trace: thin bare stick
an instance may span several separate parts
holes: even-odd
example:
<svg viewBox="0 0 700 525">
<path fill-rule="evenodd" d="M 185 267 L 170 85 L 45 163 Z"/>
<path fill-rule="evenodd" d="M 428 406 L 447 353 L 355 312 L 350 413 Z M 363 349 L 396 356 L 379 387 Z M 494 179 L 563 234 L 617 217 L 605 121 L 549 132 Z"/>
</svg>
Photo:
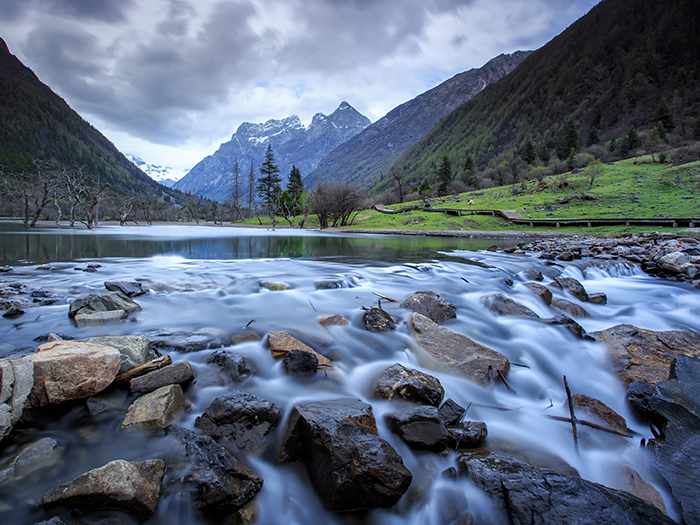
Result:
<svg viewBox="0 0 700 525">
<path fill-rule="evenodd" d="M 400 301 L 383 295 L 376 292 L 371 292 L 375 295 L 381 298 L 390 302 L 400 302 Z"/>
<path fill-rule="evenodd" d="M 315 312 L 316 311 L 317 311 L 310 298 L 307 298 L 309 303 Z"/>
<path fill-rule="evenodd" d="M 577 420 L 575 414 L 572 397 L 566 376 L 564 374 L 563 379 L 567 396 L 568 405 L 571 418 L 571 423 L 573 431 L 573 436 L 576 453 L 580 454 L 579 446 L 578 441 L 577 425 Z"/>
<path fill-rule="evenodd" d="M 465 282 L 470 284 L 470 283 L 466 278 L 462 277 L 460 278 Z"/>
<path fill-rule="evenodd" d="M 509 384 L 504 375 L 500 369 L 498 369 L 497 372 L 498 375 L 503 382 L 507 389 L 512 393 L 513 393 L 517 395 L 517 393 Z"/>
<path fill-rule="evenodd" d="M 576 419 L 577 424 L 589 427 L 598 430 L 621 436 L 626 437 L 633 437 L 633 435 L 628 433 L 613 429 L 591 422 L 584 420 Z M 558 421 L 564 422 L 571 423 L 571 419 L 569 418 L 558 416 L 548 415 L 549 418 Z"/>
</svg>

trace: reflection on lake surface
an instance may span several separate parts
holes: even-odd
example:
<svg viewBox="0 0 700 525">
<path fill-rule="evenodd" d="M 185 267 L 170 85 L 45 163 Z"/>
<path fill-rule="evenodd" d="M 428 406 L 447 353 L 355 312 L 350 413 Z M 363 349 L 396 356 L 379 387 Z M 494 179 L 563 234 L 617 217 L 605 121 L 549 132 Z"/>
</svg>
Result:
<svg viewBox="0 0 700 525">
<path fill-rule="evenodd" d="M 279 466 L 277 459 L 285 422 L 267 436 L 264 449 L 243 461 L 265 480 L 257 497 L 258 523 L 390 524 L 443 525 L 448 494 L 466 495 L 465 505 L 479 523 L 508 523 L 483 493 L 465 480 L 441 478 L 442 471 L 455 465 L 455 456 L 413 451 L 388 429 L 383 417 L 406 404 L 375 399 L 373 392 L 380 373 L 397 362 L 439 378 L 447 397 L 468 408 L 468 419 L 487 423 L 489 444 L 505 443 L 525 451 L 544 450 L 567 462 L 585 478 L 614 487 L 621 486 L 623 466 L 630 466 L 654 484 L 638 439 L 652 437 L 647 427 L 633 419 L 624 401 L 625 390 L 614 375 L 604 346 L 575 338 L 565 329 L 528 318 L 495 316 L 484 305 L 483 296 L 499 292 L 527 306 L 544 319 L 561 313 L 541 301 L 524 286 L 523 270 L 535 268 L 543 272 L 545 286 L 558 274 L 579 279 L 589 292 L 606 292 L 608 305 L 584 304 L 591 317 L 576 319 L 589 332 L 625 323 L 648 329 L 700 331 L 700 303 L 698 292 L 686 285 L 659 280 L 623 263 L 593 266 L 582 261 L 550 265 L 532 255 L 517 255 L 485 251 L 491 244 L 512 245 L 515 241 L 500 241 L 388 236 L 349 236 L 292 230 L 271 231 L 189 226 L 101 227 L 95 231 L 48 228 L 32 231 L 5 225 L 0 240 L 2 264 L 13 264 L 15 274 L 0 276 L 0 281 L 47 292 L 57 303 L 29 308 L 21 318 L 0 320 L 0 356 L 37 347 L 36 336 L 53 332 L 81 339 L 105 335 L 146 335 L 161 330 L 234 336 L 243 333 L 254 336 L 225 348 L 252 361 L 258 372 L 239 387 L 280 406 L 286 419 L 296 403 L 344 397 L 358 398 L 372 405 L 380 435 L 396 449 L 415 478 L 409 490 L 394 508 L 346 515 L 324 511 L 301 465 Z M 60 462 L 43 473 L 0 486 L 0 523 L 33 524 L 67 512 L 44 512 L 38 503 L 46 490 L 115 459 L 139 461 L 163 456 L 159 440 L 149 435 L 120 431 L 121 418 L 136 397 L 115 389 L 97 397 L 110 408 L 98 417 L 90 417 L 81 406 L 21 429 L 0 452 L 0 465 L 12 456 L 18 445 L 51 436 L 61 444 Z M 408 311 L 386 300 L 381 306 L 398 321 L 395 331 L 375 333 L 364 330 L 361 307 L 377 306 L 377 294 L 401 300 L 418 290 L 431 290 L 457 306 L 457 316 L 443 325 L 506 355 L 514 365 L 508 377 L 513 393 L 500 384 L 487 389 L 435 365 L 408 334 Z M 83 294 L 105 291 L 104 281 L 138 281 L 150 292 L 135 299 L 143 307 L 128 322 L 77 329 L 68 318 L 68 303 Z M 548 415 L 567 416 L 562 375 L 566 375 L 573 391 L 597 398 L 627 418 L 628 426 L 637 433 L 632 440 L 587 429 L 580 430 L 581 455 L 574 453 L 570 425 L 549 419 Z M 334 370 L 301 380 L 285 376 L 281 363 L 271 357 L 266 334 L 285 329 L 334 362 Z M 173 361 L 189 360 L 198 379 L 185 390 L 190 407 L 177 424 L 190 428 L 212 401 L 237 386 L 218 382 L 206 361 L 213 349 L 189 353 L 170 352 Z M 197 524 L 212 523 L 176 498 L 163 498 L 147 524 Z M 347 317 L 348 326 L 321 327 L 318 318 L 332 313 Z M 260 281 L 286 284 L 286 291 L 268 291 Z M 96 272 L 83 272 L 87 262 L 101 265 Z M 119 515 L 121 522 L 132 523 L 131 518 Z M 554 289 L 555 296 L 574 298 Z"/>
</svg>

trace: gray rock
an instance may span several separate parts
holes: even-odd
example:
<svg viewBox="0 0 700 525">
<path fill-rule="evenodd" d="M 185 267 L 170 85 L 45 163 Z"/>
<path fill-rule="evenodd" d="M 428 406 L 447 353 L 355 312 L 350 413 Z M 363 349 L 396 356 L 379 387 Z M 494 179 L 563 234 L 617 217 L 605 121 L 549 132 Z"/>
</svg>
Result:
<svg viewBox="0 0 700 525">
<path fill-rule="evenodd" d="M 676 523 L 656 508 L 628 493 L 610 488 L 579 478 L 567 476 L 553 470 L 534 467 L 505 454 L 480 451 L 473 453 L 464 453 L 458 459 L 459 469 L 478 487 L 485 491 L 506 514 L 513 525 L 538 524 L 545 525 L 614 523 L 618 525 L 672 525 Z"/>
<path fill-rule="evenodd" d="M 52 438 L 45 437 L 38 440 L 25 446 L 8 461 L 4 469 L 0 471 L 0 485 L 10 479 L 17 481 L 30 474 L 39 470 L 44 470 L 56 464 L 60 456 L 58 443 Z"/>
<path fill-rule="evenodd" d="M 558 315 L 552 318 L 540 319 L 543 324 L 555 325 L 559 325 L 563 326 L 577 338 L 583 339 L 589 336 L 585 336 L 586 332 L 577 322 L 570 318 L 564 315 Z"/>
<path fill-rule="evenodd" d="M 410 321 L 411 337 L 433 357 L 446 366 L 448 371 L 468 378 L 484 386 L 496 378 L 499 370 L 505 377 L 510 369 L 510 363 L 505 356 L 491 349 L 472 340 L 465 335 L 454 332 L 435 323 L 420 314 L 413 313 Z"/>
<path fill-rule="evenodd" d="M 594 304 L 602 305 L 606 305 L 607 303 L 607 298 L 606 294 L 602 293 L 591 293 L 593 294 L 589 294 L 589 301 Z"/>
<path fill-rule="evenodd" d="M 164 496 L 170 496 L 174 494 L 187 494 L 193 509 L 213 514 L 229 515 L 235 513 L 250 501 L 262 488 L 263 480 L 252 471 L 240 463 L 209 436 L 200 435 L 190 430 L 172 425 L 164 429 L 163 434 L 162 448 L 165 452 L 168 466 L 168 477 L 163 489 Z"/>
<path fill-rule="evenodd" d="M 412 482 L 412 475 L 404 465 L 402 459 L 388 443 L 379 437 L 371 406 L 354 399 L 337 399 L 329 401 L 301 404 L 294 407 L 288 421 L 279 456 L 280 463 L 285 463 L 300 460 L 304 463 L 311 482 L 326 508 L 332 511 L 347 511 L 366 508 L 389 507 L 397 503 Z"/>
<path fill-rule="evenodd" d="M 114 311 L 100 312 L 78 313 L 74 318 L 75 325 L 80 328 L 90 326 L 97 326 L 106 324 L 117 323 L 128 318 L 128 312 L 124 310 L 112 310 Z"/>
<path fill-rule="evenodd" d="M 539 318 L 537 314 L 527 307 L 499 293 L 497 293 L 482 297 L 485 305 L 493 312 L 498 315 L 511 316 L 523 316 Z"/>
<path fill-rule="evenodd" d="M 572 294 L 577 299 L 583 302 L 587 302 L 589 300 L 587 292 L 581 283 L 577 279 L 566 277 L 558 277 L 549 285 L 551 286 L 565 290 Z"/>
<path fill-rule="evenodd" d="M 129 384 L 129 390 L 133 393 L 148 393 L 165 386 L 185 383 L 194 380 L 194 374 L 189 361 L 180 361 L 151 372 L 145 375 L 132 379 Z"/>
<path fill-rule="evenodd" d="M 229 340 L 221 334 L 206 331 L 194 332 L 182 332 L 163 330 L 148 331 L 145 335 L 156 348 L 168 352 L 172 351 L 183 352 L 193 352 L 208 349 L 216 349 L 230 344 Z"/>
<path fill-rule="evenodd" d="M 107 290 L 116 292 L 120 292 L 128 297 L 134 297 L 145 294 L 147 291 L 142 288 L 142 284 L 137 282 L 132 282 L 121 281 L 117 282 L 105 282 L 104 285 Z"/>
<path fill-rule="evenodd" d="M 437 378 L 414 369 L 409 369 L 398 363 L 386 369 L 382 374 L 375 389 L 376 398 L 391 400 L 396 397 L 409 401 L 427 405 L 439 406 L 444 396 L 444 389 Z"/>
<path fill-rule="evenodd" d="M 442 451 L 448 446 L 448 439 L 447 430 L 438 416 L 438 409 L 434 406 L 421 406 L 404 410 L 396 414 L 390 414 L 384 417 L 391 431 L 397 435 L 414 450 L 426 450 L 438 452 Z"/>
<path fill-rule="evenodd" d="M 3 314 L 4 319 L 5 318 L 15 318 L 24 315 L 25 311 L 20 308 L 15 306 L 12 306 L 6 310 Z"/>
<path fill-rule="evenodd" d="M 161 387 L 136 399 L 128 409 L 126 414 L 122 421 L 121 428 L 126 430 L 141 429 L 159 429 L 168 426 L 180 412 L 184 410 L 186 404 L 182 389 L 179 384 Z"/>
<path fill-rule="evenodd" d="M 546 305 L 551 305 L 552 300 L 553 296 L 551 291 L 546 287 L 540 284 L 533 282 L 527 282 L 522 284 L 529 289 L 533 293 L 538 296 L 543 300 Z"/>
<path fill-rule="evenodd" d="M 137 336 L 117 336 L 115 337 L 96 337 L 83 340 L 83 342 L 114 347 L 120 352 L 121 356 L 120 374 L 151 361 L 156 358 L 155 352 L 151 349 L 149 340 L 143 337 Z"/>
<path fill-rule="evenodd" d="M 530 281 L 543 281 L 544 278 L 542 274 L 539 270 L 533 269 L 529 269 L 522 272 L 522 276 L 526 279 Z"/>
<path fill-rule="evenodd" d="M 552 306 L 562 311 L 568 315 L 572 317 L 585 318 L 591 315 L 582 307 L 576 304 L 564 299 L 554 298 L 551 303 Z"/>
<path fill-rule="evenodd" d="M 217 367 L 227 377 L 234 382 L 239 383 L 244 381 L 256 373 L 254 364 L 244 357 L 225 350 L 217 350 L 207 358 L 206 363 Z"/>
<path fill-rule="evenodd" d="M 158 502 L 161 482 L 165 471 L 165 462 L 158 459 L 136 463 L 120 460 L 109 462 L 104 466 L 90 471 L 69 482 L 50 490 L 44 495 L 42 503 L 45 510 L 60 506 L 64 506 L 84 511 L 114 509 L 127 512 L 140 519 L 145 519 L 154 512 Z"/>
<path fill-rule="evenodd" d="M 129 314 L 142 309 L 139 304 L 120 292 L 106 292 L 104 293 L 98 293 L 80 297 L 71 302 L 69 310 L 69 318 L 74 319 L 79 315 L 82 315 L 81 319 L 86 320 L 101 317 L 95 314 L 109 312 L 118 312 L 122 311 Z M 112 320 L 119 314 L 113 314 L 106 316 Z"/>
<path fill-rule="evenodd" d="M 657 262 L 664 270 L 675 273 L 684 273 L 684 266 L 690 263 L 690 257 L 683 252 L 677 251 L 668 254 L 660 258 Z"/>
<path fill-rule="evenodd" d="M 233 453 L 249 454 L 256 451 L 264 437 L 278 424 L 282 416 L 282 411 L 273 403 L 243 391 L 235 390 L 214 400 L 201 416 L 196 419 L 195 426 L 205 434 L 210 436 Z"/>
<path fill-rule="evenodd" d="M 444 299 L 440 298 L 440 296 L 430 291 L 420 291 L 409 295 L 405 301 L 400 304 L 400 308 L 405 308 L 421 314 L 427 317 L 437 323 L 450 319 L 456 318 L 456 309 L 455 305 Z"/>
</svg>

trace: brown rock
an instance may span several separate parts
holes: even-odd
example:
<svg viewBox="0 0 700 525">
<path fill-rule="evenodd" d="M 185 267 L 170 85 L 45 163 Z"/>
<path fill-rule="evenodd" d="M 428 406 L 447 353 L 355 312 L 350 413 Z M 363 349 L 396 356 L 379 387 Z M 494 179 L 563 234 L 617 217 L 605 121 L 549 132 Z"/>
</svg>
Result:
<svg viewBox="0 0 700 525">
<path fill-rule="evenodd" d="M 551 305 L 552 299 L 553 298 L 552 293 L 548 288 L 538 283 L 532 282 L 527 282 L 523 284 L 533 293 L 541 298 L 547 305 Z"/>
<path fill-rule="evenodd" d="M 579 300 L 586 303 L 589 299 L 587 292 L 581 283 L 577 279 L 566 277 L 559 277 L 554 279 L 554 280 L 550 285 L 556 288 L 566 290 Z"/>
<path fill-rule="evenodd" d="M 579 411 L 584 412 L 598 420 L 611 429 L 616 430 L 622 433 L 626 433 L 627 429 L 626 420 L 612 409 L 600 401 L 584 394 L 574 394 L 572 398 L 577 416 Z"/>
<path fill-rule="evenodd" d="M 649 504 L 655 506 L 665 514 L 668 514 L 662 496 L 652 485 L 648 483 L 634 470 L 627 466 L 622 466 L 622 489 L 638 497 Z"/>
<path fill-rule="evenodd" d="M 185 398 L 180 384 L 165 386 L 136 399 L 128 409 L 121 426 L 122 429 L 157 429 L 164 428 L 172 422 L 179 412 L 185 410 Z"/>
<path fill-rule="evenodd" d="M 283 359 L 292 349 L 301 350 L 315 355 L 318 359 L 318 365 L 319 369 L 325 369 L 332 368 L 332 362 L 326 357 L 319 354 L 314 350 L 297 339 L 287 332 L 281 331 L 274 331 L 268 333 L 268 340 L 272 355 L 276 359 Z"/>
<path fill-rule="evenodd" d="M 504 355 L 474 341 L 462 334 L 456 333 L 433 322 L 422 314 L 413 313 L 410 321 L 411 337 L 433 357 L 446 366 L 447 371 L 466 377 L 484 386 L 497 376 L 498 370 L 505 376 L 509 371 L 510 363 Z"/>
<path fill-rule="evenodd" d="M 674 358 L 681 356 L 695 357 L 700 355 L 700 334 L 680 331 L 667 331 L 657 332 L 643 329 L 630 325 L 622 324 L 600 331 L 587 334 L 598 341 L 607 345 L 613 364 L 614 370 L 622 382 L 627 386 L 638 380 L 644 380 L 654 385 L 661 381 L 668 379 L 670 366 Z"/>
<path fill-rule="evenodd" d="M 151 372 L 165 367 L 173 363 L 170 355 L 165 355 L 140 366 L 133 368 L 126 372 L 119 374 L 114 381 L 115 385 L 121 385 L 128 384 L 133 379 L 147 374 Z"/>
<path fill-rule="evenodd" d="M 484 304 L 493 312 L 499 315 L 510 316 L 523 316 L 539 318 L 537 314 L 527 307 L 499 293 L 497 293 L 482 297 Z"/>
<path fill-rule="evenodd" d="M 342 315 L 329 315 L 319 319 L 319 323 L 323 326 L 332 326 L 337 325 L 341 326 L 348 325 L 349 321 Z"/>
<path fill-rule="evenodd" d="M 590 314 L 582 307 L 576 304 L 564 299 L 554 298 L 551 303 L 551 305 L 567 314 L 572 317 L 579 317 L 577 318 L 586 317 L 590 317 Z"/>
<path fill-rule="evenodd" d="M 433 292 L 429 291 L 420 291 L 409 295 L 405 301 L 400 304 L 400 308 L 405 308 L 421 314 L 427 317 L 437 323 L 450 319 L 456 318 L 456 306 Z"/>
<path fill-rule="evenodd" d="M 34 384 L 29 399 L 32 406 L 40 406 L 93 396 L 104 389 L 112 383 L 120 367 L 121 357 L 119 351 L 112 347 L 97 345 L 75 341 L 56 341 L 39 345 L 39 352 L 28 357 L 34 366 Z"/>
</svg>

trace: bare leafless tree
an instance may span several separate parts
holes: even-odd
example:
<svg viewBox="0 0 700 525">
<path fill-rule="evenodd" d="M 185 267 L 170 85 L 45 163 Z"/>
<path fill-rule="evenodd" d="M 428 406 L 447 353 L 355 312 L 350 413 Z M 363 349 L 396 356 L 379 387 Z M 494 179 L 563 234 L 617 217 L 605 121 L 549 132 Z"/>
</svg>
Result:
<svg viewBox="0 0 700 525">
<path fill-rule="evenodd" d="M 35 227 L 42 213 L 47 205 L 54 200 L 58 188 L 60 184 L 60 179 L 56 170 L 49 163 L 42 161 L 34 161 L 37 170 L 36 174 L 32 177 L 34 185 L 33 198 L 36 209 L 32 220 L 29 226 Z"/>
<path fill-rule="evenodd" d="M 354 219 L 350 219 L 353 213 L 361 208 L 365 200 L 363 195 L 358 188 L 350 184 L 342 183 L 332 183 L 324 185 L 319 184 L 316 190 L 311 197 L 311 211 L 317 215 L 321 228 L 342 226 L 346 226 L 352 223 Z"/>
<path fill-rule="evenodd" d="M 397 168 L 392 167 L 389 171 L 389 176 L 394 179 L 396 183 L 399 196 L 399 203 L 403 203 L 404 201 L 403 183 L 405 178 L 405 173 L 401 170 Z"/>
</svg>

